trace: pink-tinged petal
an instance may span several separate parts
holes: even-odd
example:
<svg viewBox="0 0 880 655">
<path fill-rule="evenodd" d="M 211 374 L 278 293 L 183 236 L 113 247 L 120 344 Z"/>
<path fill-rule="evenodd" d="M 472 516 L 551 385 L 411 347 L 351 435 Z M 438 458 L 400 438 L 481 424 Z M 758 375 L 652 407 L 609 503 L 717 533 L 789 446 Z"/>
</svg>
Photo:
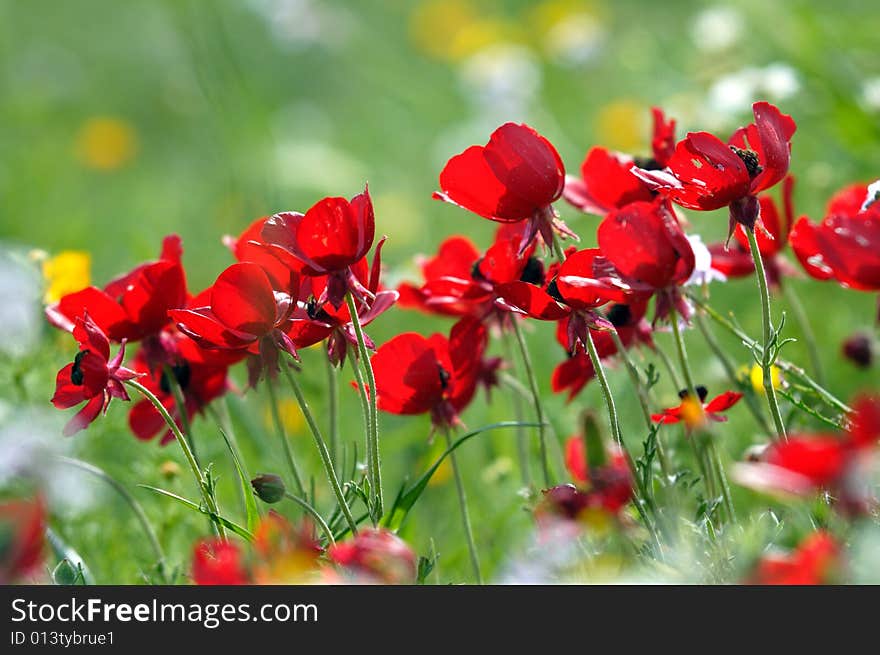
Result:
<svg viewBox="0 0 880 655">
<path fill-rule="evenodd" d="M 787 173 L 790 165 L 791 147 L 790 141 L 796 130 L 796 125 L 791 116 L 782 114 L 777 107 L 766 102 L 758 102 L 753 105 L 757 138 L 757 143 L 751 144 L 753 149 L 757 152 L 763 169 L 752 182 L 751 187 L 753 193 L 770 188 L 783 179 Z"/>
<path fill-rule="evenodd" d="M 736 463 L 731 470 L 731 477 L 738 485 L 764 493 L 776 493 L 797 496 L 809 495 L 815 491 L 815 486 L 808 477 L 782 467 L 762 462 L 753 463 Z"/>
<path fill-rule="evenodd" d="M 440 175 L 441 191 L 434 194 L 435 198 L 456 204 L 485 218 L 503 222 L 514 222 L 530 218 L 537 211 L 549 205 L 561 195 L 564 184 L 564 167 L 555 149 L 549 142 L 528 126 L 508 123 L 494 131 L 487 146 L 473 146 L 449 160 Z"/>
<path fill-rule="evenodd" d="M 103 394 L 92 397 L 88 402 L 65 426 L 63 430 L 64 436 L 71 436 L 87 427 L 99 416 L 105 404 L 105 396 Z"/>
<path fill-rule="evenodd" d="M 650 189 L 630 171 L 634 165 L 632 158 L 613 152 L 601 147 L 595 147 L 590 150 L 581 166 L 581 179 L 567 176 L 564 193 L 565 199 L 583 211 L 602 216 L 613 209 L 621 208 L 631 202 L 652 200 L 653 195 Z"/>
<path fill-rule="evenodd" d="M 399 297 L 399 293 L 394 290 L 390 290 L 377 293 L 375 298 L 369 309 L 363 314 L 359 316 L 361 325 L 365 326 L 369 324 L 382 314 L 391 308 L 395 303 Z"/>
<path fill-rule="evenodd" d="M 212 287 L 211 300 L 211 311 L 216 320 L 235 331 L 260 336 L 270 332 L 276 320 L 276 301 L 272 286 L 264 271 L 257 264 L 247 263 L 238 263 L 230 266 L 220 275 Z"/>
<path fill-rule="evenodd" d="M 255 335 L 234 330 L 224 325 L 215 318 L 209 308 L 198 308 L 189 310 L 173 310 L 169 312 L 171 318 L 182 332 L 194 340 L 202 348 L 216 348 L 238 350 L 246 348 L 258 339 Z"/>
<path fill-rule="evenodd" d="M 712 399 L 704 408 L 707 413 L 713 413 L 724 412 L 732 407 L 743 397 L 742 393 L 730 391 L 726 391 Z"/>
<path fill-rule="evenodd" d="M 497 302 L 502 308 L 519 313 L 526 314 L 531 317 L 540 320 L 554 321 L 562 319 L 570 313 L 570 309 L 562 306 L 544 290 L 534 285 L 519 281 L 498 285 L 495 290 L 498 297 Z"/>
</svg>

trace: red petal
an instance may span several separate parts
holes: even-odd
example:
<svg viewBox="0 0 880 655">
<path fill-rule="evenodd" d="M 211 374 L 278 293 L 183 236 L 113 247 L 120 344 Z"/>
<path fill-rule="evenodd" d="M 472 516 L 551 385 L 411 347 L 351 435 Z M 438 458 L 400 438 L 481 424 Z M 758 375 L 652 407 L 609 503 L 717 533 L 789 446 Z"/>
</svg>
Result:
<svg viewBox="0 0 880 655">
<path fill-rule="evenodd" d="M 704 408 L 707 413 L 716 413 L 726 411 L 735 405 L 743 396 L 743 394 L 738 392 L 727 391 L 712 399 Z"/>
<path fill-rule="evenodd" d="M 748 276 L 753 274 L 754 270 L 754 263 L 750 253 L 739 248 L 737 244 L 732 244 L 729 248 L 725 248 L 724 244 L 719 243 L 709 245 L 708 248 L 711 255 L 711 267 L 728 277 L 735 278 Z M 740 230 L 737 230 L 735 234 L 739 235 Z"/>
<path fill-rule="evenodd" d="M 591 309 L 602 305 L 610 301 L 625 302 L 625 294 L 622 288 L 613 284 L 606 276 L 600 276 L 608 267 L 599 248 L 579 250 L 571 254 L 559 268 L 556 280 L 558 291 L 567 304 L 576 309 Z"/>
<path fill-rule="evenodd" d="M 566 317 L 571 311 L 567 308 L 562 306 L 541 288 L 529 283 L 518 281 L 497 285 L 496 291 L 500 304 L 505 308 L 522 313 L 539 320 L 555 321 Z"/>
<path fill-rule="evenodd" d="M 65 426 L 63 432 L 64 436 L 70 436 L 89 426 L 100 414 L 105 402 L 105 396 L 102 394 L 92 397 L 86 404 Z"/>
<path fill-rule="evenodd" d="M 758 102 L 753 105 L 757 142 L 749 144 L 758 154 L 763 170 L 752 180 L 751 187 L 753 193 L 770 188 L 783 179 L 787 173 L 790 165 L 791 139 L 796 130 L 796 124 L 790 116 L 781 113 L 777 107 L 766 102 Z"/>
<path fill-rule="evenodd" d="M 830 436 L 818 436 L 814 437 L 790 437 L 788 441 L 771 445 L 765 456 L 767 463 L 778 466 L 808 478 L 816 486 L 825 486 L 837 480 L 843 472 L 846 461 L 844 444 L 840 439 Z"/>
<path fill-rule="evenodd" d="M 79 345 L 81 350 L 88 350 L 103 359 L 105 364 L 109 358 L 110 354 L 110 346 L 108 338 L 100 328 L 91 318 L 88 313 L 82 318 L 76 318 L 73 334 Z"/>
<path fill-rule="evenodd" d="M 617 153 L 613 153 L 601 147 L 594 147 L 588 153 L 581 166 L 581 179 L 567 177 L 564 193 L 565 199 L 583 211 L 602 216 L 613 209 L 621 208 L 631 202 L 652 200 L 653 195 L 650 189 L 630 171 L 634 165 L 633 160 Z"/>
<path fill-rule="evenodd" d="M 652 107 L 653 126 L 652 149 L 655 161 L 661 166 L 666 166 L 668 161 L 673 155 L 675 148 L 675 131 L 676 123 L 675 119 L 666 120 L 663 112 L 660 108 Z"/>
<path fill-rule="evenodd" d="M 177 323 L 177 327 L 184 333 L 196 341 L 201 348 L 218 348 L 236 350 L 245 349 L 256 341 L 257 337 L 251 334 L 237 331 L 227 327 L 216 319 L 208 308 L 199 308 L 191 310 L 173 310 L 169 312 L 170 317 Z"/>
<path fill-rule="evenodd" d="M 876 446 L 878 438 L 880 438 L 880 396 L 869 396 L 865 395 L 856 399 L 853 405 L 854 411 L 851 425 L 848 431 L 853 440 L 858 446 L 871 447 Z"/>
<path fill-rule="evenodd" d="M 834 272 L 824 261 L 820 249 L 817 232 L 819 228 L 810 222 L 806 217 L 802 217 L 795 223 L 789 238 L 793 251 L 806 272 L 812 277 L 819 280 L 828 280 L 834 276 Z"/>
<path fill-rule="evenodd" d="M 595 377 L 595 372 L 591 360 L 582 350 L 575 355 L 565 360 L 554 368 L 551 379 L 551 386 L 554 393 L 560 393 L 567 390 L 569 403 L 580 392 L 587 383 Z"/>
<path fill-rule="evenodd" d="M 211 312 L 216 319 L 227 327 L 239 332 L 260 336 L 270 332 L 276 320 L 276 301 L 270 281 L 259 265 L 248 263 L 231 264 L 219 277 L 212 287 L 211 298 Z"/>
<path fill-rule="evenodd" d="M 565 461 L 566 467 L 573 480 L 578 483 L 585 484 L 589 479 L 586 456 L 585 444 L 583 440 L 580 436 L 573 436 L 568 439 L 565 444 Z"/>
<path fill-rule="evenodd" d="M 125 311 L 116 300 L 103 291 L 94 287 L 88 287 L 76 293 L 66 295 L 57 303 L 48 307 L 46 311 L 47 317 L 50 323 L 63 330 L 72 331 L 76 319 L 84 317 L 87 311 L 94 322 L 114 341 L 119 341 L 132 332 L 132 326 Z"/>
<path fill-rule="evenodd" d="M 430 411 L 442 398 L 443 391 L 437 355 L 427 339 L 417 333 L 402 333 L 382 345 L 372 357 L 371 361 L 377 382 L 378 405 L 382 410 L 397 414 L 420 414 Z"/>
<path fill-rule="evenodd" d="M 243 566 L 241 551 L 233 542 L 217 539 L 201 541 L 195 549 L 193 560 L 192 576 L 197 585 L 242 585 L 248 583 L 248 575 Z"/>
</svg>

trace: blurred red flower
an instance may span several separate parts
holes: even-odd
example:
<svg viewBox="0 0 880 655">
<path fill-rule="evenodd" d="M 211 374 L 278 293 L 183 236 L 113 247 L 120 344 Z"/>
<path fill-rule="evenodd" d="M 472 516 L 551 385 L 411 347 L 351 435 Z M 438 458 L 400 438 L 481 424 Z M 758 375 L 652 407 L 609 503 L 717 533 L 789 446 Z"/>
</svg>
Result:
<svg viewBox="0 0 880 655">
<path fill-rule="evenodd" d="M 688 390 L 683 390 L 678 393 L 682 401 L 678 406 L 664 409 L 660 413 L 652 414 L 652 420 L 658 423 L 667 424 L 675 424 L 683 421 L 691 428 L 700 426 L 706 419 L 716 422 L 725 422 L 729 419 L 722 414 L 737 404 L 743 396 L 741 392 L 726 391 L 706 403 L 707 389 L 703 386 L 697 386 L 695 390 L 699 397 L 699 403 L 692 401 Z"/>
<path fill-rule="evenodd" d="M 0 584 L 6 585 L 27 579 L 38 571 L 43 561 L 43 552 L 45 544 L 46 510 L 44 502 L 40 496 L 29 500 L 15 500 L 0 504 Z"/>
<path fill-rule="evenodd" d="M 416 581 L 417 571 L 417 556 L 410 546 L 393 532 L 384 528 L 366 528 L 359 531 L 357 535 L 343 542 L 339 542 L 328 549 L 328 557 L 346 572 L 352 574 L 356 581 L 386 584 L 411 584 Z"/>
<path fill-rule="evenodd" d="M 243 561 L 243 555 L 239 547 L 234 543 L 216 538 L 202 540 L 197 543 L 194 549 L 192 568 L 192 578 L 197 585 L 244 585 L 250 583 L 250 577 Z"/>
<path fill-rule="evenodd" d="M 754 572 L 748 581 L 750 584 L 763 585 L 819 585 L 827 583 L 840 564 L 842 548 L 832 536 L 826 532 L 819 530 L 807 536 L 792 553 L 773 553 L 763 556 L 757 564 Z"/>
</svg>

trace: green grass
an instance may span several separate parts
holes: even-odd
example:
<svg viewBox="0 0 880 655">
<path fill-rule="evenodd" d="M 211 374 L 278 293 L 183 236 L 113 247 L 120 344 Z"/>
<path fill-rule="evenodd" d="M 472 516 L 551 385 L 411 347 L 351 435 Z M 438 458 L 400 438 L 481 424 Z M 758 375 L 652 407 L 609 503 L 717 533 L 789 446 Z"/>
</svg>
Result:
<svg viewBox="0 0 880 655">
<path fill-rule="evenodd" d="M 415 45 L 408 24 L 415 2 L 315 4 L 344 13 L 344 20 L 329 21 L 321 40 L 300 45 L 277 39 L 251 2 L 0 2 L 0 236 L 10 249 L 85 250 L 92 254 L 94 280 L 99 283 L 158 253 L 162 236 L 173 231 L 183 236 L 190 287 L 203 289 L 231 260 L 219 237 L 238 233 L 254 218 L 281 210 L 304 210 L 323 195 L 354 195 L 369 181 L 380 232 L 390 235 L 384 253 L 390 281 L 414 274 L 413 255 L 433 252 L 443 237 L 462 232 L 485 246 L 495 226 L 430 198 L 445 158 L 478 141 L 504 120 L 526 120 L 552 140 L 573 173 L 591 144 L 619 145 L 600 129 L 599 115 L 613 102 L 627 101 L 644 110 L 637 134 L 623 134 L 647 151 L 648 107 L 666 106 L 683 130 L 709 127 L 723 134 L 748 120 L 749 97 L 732 116 L 711 115 L 705 109 L 708 90 L 721 75 L 783 61 L 797 73 L 800 89 L 779 104 L 798 121 L 792 170 L 797 177 L 796 211 L 818 219 L 831 192 L 849 181 L 875 179 L 880 116 L 859 102 L 862 81 L 880 75 L 875 46 L 880 14 L 861 3 L 763 2 L 753 0 L 731 3 L 743 21 L 742 38 L 726 50 L 698 52 L 691 37 L 692 18 L 709 3 L 589 2 L 605 33 L 599 51 L 585 63 L 563 65 L 541 50 L 546 38 L 530 27 L 529 1 L 480 3 L 489 14 L 515 25 L 514 40 L 527 51 L 540 82 L 509 114 L 500 100 L 482 105 L 460 80 L 465 62 L 434 58 Z M 134 486 L 139 483 L 163 486 L 194 499 L 196 491 L 187 475 L 165 481 L 159 467 L 168 459 L 183 464 L 178 447 L 137 442 L 126 430 L 124 404 L 115 402 L 107 417 L 62 446 L 108 471 L 141 500 L 174 564 L 188 568 L 191 545 L 208 527 L 183 508 Z M 520 495 L 513 432 L 480 435 L 459 451 L 484 567 L 490 578 L 527 544 L 533 522 Z M 82 483 L 97 499 L 76 515 L 54 514 L 51 525 L 84 557 L 98 582 L 138 582 L 152 559 L 134 518 L 110 491 L 84 477 Z M 860 372 L 839 357 L 840 341 L 858 328 L 872 328 L 877 297 L 803 279 L 792 282 L 805 304 L 818 338 L 829 385 L 841 399 L 878 384 L 877 368 Z M 46 411 L 58 427 L 64 419 L 48 405 L 56 370 L 71 357 L 71 344 L 46 328 L 37 351 L 2 363 L 0 395 L 9 408 L 0 421 L 23 411 Z M 452 485 L 430 486 L 402 534 L 424 555 L 435 538 L 442 581 L 466 580 L 470 572 Z M 381 415 L 385 492 L 391 498 L 405 478 L 417 476 L 431 462 L 428 419 Z M 138 151 L 125 166 L 106 172 L 84 166 L 76 154 L 77 133 L 94 116 L 116 116 L 137 132 Z M 574 432 L 581 408 L 603 409 L 594 383 L 571 405 L 549 392 L 549 372 L 563 355 L 552 339 L 553 325 L 539 324 L 528 334 L 551 419 L 560 438 Z M 280 472 L 277 442 L 264 416 L 263 394 L 231 399 L 238 435 L 250 470 Z M 210 420 L 194 423 L 202 459 L 214 462 L 220 477 L 220 504 L 240 518 L 234 472 Z M 713 286 L 713 307 L 734 312 L 749 335 L 760 334 L 760 307 L 752 279 Z M 450 322 L 397 310 L 368 330 L 379 344 L 401 330 L 446 331 Z M 739 405 L 721 435 L 723 452 L 734 459 L 760 438 L 745 408 Z M 640 417 L 624 369 L 610 371 L 630 445 L 639 451 Z M 687 341 L 700 378 L 715 393 L 727 388 L 722 373 L 694 330 Z M 498 390 L 491 406 L 479 400 L 463 417 L 469 427 L 512 418 L 509 396 Z M 305 391 L 323 416 L 325 375 L 319 352 L 304 352 Z M 294 448 L 318 486 L 324 508 L 332 502 L 309 435 L 294 434 Z M 361 441 L 358 401 L 347 385 L 342 389 L 344 439 Z M 724 237 L 726 215 L 691 215 L 692 229 L 710 242 Z M 592 246 L 597 220 L 559 203 L 564 219 Z M 748 350 L 719 332 L 725 350 L 739 364 L 750 362 Z M 807 363 L 802 343 L 785 348 L 786 358 Z M 755 496 L 735 488 L 738 504 L 760 508 Z M 673 403 L 675 390 L 661 382 L 662 402 Z M 798 414 L 795 426 L 816 427 L 812 419 Z M 792 511 L 792 522 L 803 527 L 805 518 Z M 657 338 L 672 353 L 668 334 Z M 785 334 L 800 336 L 791 322 Z M 502 473 L 486 480 L 489 468 Z"/>
</svg>

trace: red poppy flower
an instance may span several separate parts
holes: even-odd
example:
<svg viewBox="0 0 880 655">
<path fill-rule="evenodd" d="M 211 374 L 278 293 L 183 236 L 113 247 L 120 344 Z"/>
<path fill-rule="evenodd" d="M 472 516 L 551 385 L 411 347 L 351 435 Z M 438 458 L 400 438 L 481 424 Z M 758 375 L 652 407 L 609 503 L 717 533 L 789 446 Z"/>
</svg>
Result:
<svg viewBox="0 0 880 655">
<path fill-rule="evenodd" d="M 496 303 L 505 309 L 540 320 L 557 321 L 567 318 L 568 351 L 575 352 L 579 343 L 586 346 L 586 329 L 613 329 L 613 325 L 596 310 L 610 301 L 626 302 L 626 289 L 617 278 L 611 276 L 613 269 L 598 249 L 586 249 L 570 253 L 562 264 L 550 271 L 556 273 L 544 287 L 521 281 L 515 281 L 498 285 L 497 290 L 499 298 Z"/>
<path fill-rule="evenodd" d="M 176 354 L 167 367 L 182 390 L 187 417 L 190 421 L 215 399 L 223 395 L 230 387 L 228 376 L 228 366 L 242 357 L 241 353 L 202 349 L 191 339 L 179 332 L 168 330 L 163 335 L 163 340 L 173 343 L 168 349 Z M 133 370 L 144 375 L 141 383 L 155 394 L 181 429 L 182 422 L 172 390 L 166 367 L 152 365 L 150 356 L 141 348 L 136 355 L 132 365 Z M 162 433 L 161 445 L 165 444 L 175 439 L 162 416 L 149 400 L 143 399 L 134 404 L 129 414 L 129 427 L 138 439 L 149 440 Z"/>
<path fill-rule="evenodd" d="M 123 383 L 142 375 L 123 366 L 125 341 L 121 346 L 117 354 L 110 360 L 110 343 L 108 338 L 86 312 L 84 317 L 75 319 L 73 335 L 79 345 L 79 351 L 73 363 L 67 365 L 58 372 L 56 379 L 56 391 L 51 401 L 57 409 L 67 409 L 86 401 L 81 409 L 66 425 L 63 432 L 65 436 L 70 436 L 85 428 L 107 409 L 113 397 L 128 401 L 129 397 Z"/>
<path fill-rule="evenodd" d="M 564 194 L 567 201 L 582 211 L 602 216 L 615 209 L 619 209 L 632 202 L 653 200 L 655 193 L 649 185 L 631 173 L 634 166 L 648 170 L 664 169 L 674 150 L 675 120 L 666 121 L 663 112 L 657 108 L 653 108 L 654 130 L 652 141 L 653 157 L 648 159 L 636 159 L 624 154 L 610 151 L 602 147 L 595 147 L 590 150 L 581 166 L 581 177 L 566 176 Z"/>
<path fill-rule="evenodd" d="M 834 196 L 829 204 L 827 215 L 819 225 L 813 224 L 805 216 L 799 219 L 791 232 L 790 239 L 794 252 L 808 274 L 819 280 L 834 279 L 843 286 L 855 289 L 873 291 L 880 290 L 880 204 L 868 196 L 868 188 L 864 185 L 854 185 L 843 190 Z M 862 204 L 856 199 L 861 194 Z"/>
<path fill-rule="evenodd" d="M 328 549 L 328 558 L 353 576 L 359 581 L 386 584 L 411 584 L 416 581 L 417 571 L 417 558 L 415 553 L 407 543 L 391 531 L 383 528 L 367 528 L 359 531 L 357 535 L 344 542 L 339 542 Z"/>
<path fill-rule="evenodd" d="M 690 243 L 682 230 L 671 209 L 665 201 L 649 202 L 635 202 L 609 213 L 599 226 L 597 236 L 601 253 L 615 269 L 616 274 L 634 294 L 645 295 L 656 294 L 655 321 L 664 317 L 675 307 L 678 314 L 684 317 L 690 317 L 690 307 L 678 289 L 690 278 L 695 266 L 695 255 Z"/>
<path fill-rule="evenodd" d="M 725 206 L 729 208 L 731 235 L 737 222 L 752 230 L 759 213 L 757 194 L 772 187 L 786 176 L 790 162 L 790 141 L 796 129 L 795 121 L 767 102 L 758 102 L 753 105 L 755 122 L 734 132 L 727 144 L 707 132 L 689 133 L 686 138 L 678 143 L 665 168 L 659 172 L 633 167 L 632 172 L 650 186 L 683 207 L 696 210 L 714 210 Z"/>
<path fill-rule="evenodd" d="M 320 305 L 318 299 L 323 297 L 328 277 L 310 277 L 311 288 L 309 297 L 292 314 L 291 328 L 288 333 L 298 348 L 308 347 L 326 339 L 328 343 L 328 355 L 333 365 L 343 365 L 349 345 L 357 348 L 358 344 L 355 330 L 347 304 L 337 308 L 329 302 Z M 357 301 L 358 319 L 363 328 L 392 307 L 399 297 L 399 292 L 392 290 L 380 290 L 381 248 L 386 240 L 382 239 L 377 246 L 372 267 L 367 267 L 366 257 L 351 268 L 353 275 L 369 293 L 369 297 L 365 302 Z M 364 333 L 365 345 L 371 350 L 375 350 L 375 345 L 370 336 Z"/>
<path fill-rule="evenodd" d="M 725 422 L 729 419 L 722 414 L 738 403 L 744 394 L 737 392 L 727 391 L 717 396 L 706 404 L 707 390 L 705 386 L 697 386 L 696 391 L 700 400 L 699 404 L 691 400 L 689 392 L 685 389 L 679 392 L 682 403 L 675 407 L 665 409 L 660 413 L 652 415 L 652 420 L 659 423 L 668 424 L 674 424 L 683 421 L 691 428 L 700 426 L 706 419 L 717 422 Z"/>
<path fill-rule="evenodd" d="M 291 327 L 291 314 L 295 306 L 298 280 L 291 272 L 289 287 L 291 294 L 274 291 L 267 275 L 259 265 L 245 262 L 231 265 L 218 278 L 204 297 L 209 303 L 201 307 L 171 310 L 169 314 L 182 332 L 192 338 L 202 348 L 246 352 L 254 356 L 248 360 L 251 384 L 256 383 L 262 371 L 268 370 L 271 374 L 277 370 L 279 350 L 297 358 L 296 347 L 288 333 Z"/>
<path fill-rule="evenodd" d="M 862 468 L 865 462 L 875 451 L 880 433 L 880 396 L 862 396 L 853 403 L 854 410 L 849 427 L 844 434 L 814 434 L 790 435 L 787 441 L 771 444 L 762 454 L 758 462 L 738 464 L 734 475 L 740 484 L 757 490 L 799 495 L 810 495 L 821 489 L 828 489 L 842 513 L 862 515 L 877 504 L 869 482 L 863 479 Z"/>
<path fill-rule="evenodd" d="M 306 520 L 295 526 L 275 511 L 270 511 L 259 523 L 254 532 L 254 550 L 256 558 L 253 568 L 253 576 L 256 584 L 298 584 L 314 581 L 321 555 L 323 550 L 315 539 L 313 525 Z"/>
<path fill-rule="evenodd" d="M 819 530 L 807 536 L 792 553 L 773 553 L 763 556 L 757 564 L 756 569 L 749 580 L 749 584 L 766 585 L 819 585 L 828 582 L 835 569 L 839 567 L 842 549 L 836 540 L 826 532 Z"/>
<path fill-rule="evenodd" d="M 787 245 L 794 220 L 792 197 L 794 177 L 788 174 L 782 184 L 782 195 L 783 211 L 781 215 L 775 202 L 771 196 L 763 194 L 758 198 L 760 209 L 760 219 L 763 229 L 756 229 L 755 234 L 769 284 L 776 289 L 780 286 L 782 277 L 794 275 L 796 270 L 786 258 L 781 254 Z M 731 247 L 721 243 L 709 245 L 709 250 L 712 257 L 712 268 L 731 278 L 743 277 L 754 273 L 754 265 L 747 236 L 743 227 L 735 231 L 736 244 Z"/>
<path fill-rule="evenodd" d="M 173 235 L 164 239 L 161 256 L 158 261 L 140 265 L 130 272 L 113 280 L 102 289 L 91 287 L 62 297 L 60 301 L 46 308 L 46 316 L 51 324 L 66 331 L 72 331 L 77 318 L 83 318 L 87 312 L 91 318 L 110 339 L 115 342 L 140 340 L 156 334 L 169 323 L 168 310 L 183 306 L 187 300 L 186 280 L 181 261 L 182 250 L 179 236 Z"/>
<path fill-rule="evenodd" d="M 556 216 L 551 204 L 562 195 L 565 178 L 564 166 L 556 150 L 549 141 L 527 125 L 506 123 L 493 132 L 486 146 L 472 146 L 449 160 L 439 176 L 441 190 L 433 194 L 433 198 L 455 204 L 482 217 L 499 222 L 512 223 L 527 221 L 528 225 L 519 247 L 520 253 L 532 243 L 537 234 L 541 234 L 545 244 L 551 244 L 553 228 L 565 236 L 575 236 Z"/>
<path fill-rule="evenodd" d="M 214 538 L 203 540 L 197 543 L 194 549 L 192 569 L 192 578 L 197 585 L 244 585 L 250 583 L 250 577 L 244 565 L 242 553 L 238 546 L 231 542 L 224 540 Z"/>
<path fill-rule="evenodd" d="M 569 349 L 569 319 L 560 320 L 557 326 L 556 337 L 558 342 L 565 350 L 568 357 L 554 368 L 551 378 L 551 386 L 554 393 L 568 392 L 567 402 L 571 402 L 575 397 L 596 375 L 591 359 L 579 343 L 573 353 Z M 613 326 L 625 348 L 640 342 L 653 349 L 652 330 L 650 324 L 645 320 L 646 302 L 633 301 L 627 304 L 614 303 L 604 312 L 605 316 Z M 612 356 L 618 352 L 614 339 L 607 330 L 590 330 L 599 356 L 603 360 Z"/>
<path fill-rule="evenodd" d="M 315 204 L 304 214 L 289 212 L 275 214 L 266 221 L 262 230 L 262 239 L 279 258 L 295 271 L 300 269 L 305 276 L 327 276 L 326 297 L 319 300 L 321 304 L 329 300 L 337 309 L 343 304 L 345 294 L 351 291 L 358 299 L 366 300 L 370 295 L 353 273 L 351 267 L 364 258 L 373 245 L 375 226 L 373 206 L 367 187 L 364 192 L 353 197 L 350 201 L 340 197 L 327 197 Z"/>
<path fill-rule="evenodd" d="M 533 256 L 534 246 L 530 246 L 523 253 L 518 252 L 522 231 L 519 224 L 507 224 L 499 228 L 492 246 L 482 255 L 468 239 L 455 235 L 442 243 L 436 256 L 420 262 L 424 283 L 420 286 L 404 283 L 399 288 L 401 306 L 415 308 L 430 313 L 455 316 L 472 316 L 485 321 L 495 320 L 498 325 L 505 326 L 508 312 L 496 304 L 498 285 L 517 280 L 540 284 L 544 282 L 544 267 L 542 262 Z"/>
<path fill-rule="evenodd" d="M 448 339 L 443 334 L 435 334 L 428 338 L 415 333 L 403 333 L 384 343 L 370 359 L 375 374 L 379 409 L 395 414 L 416 415 L 430 412 L 434 426 L 451 426 L 459 423 L 458 414 L 471 402 L 479 379 L 488 336 L 485 326 L 475 319 L 466 316 L 453 326 Z"/>
<path fill-rule="evenodd" d="M 16 500 L 0 504 L 0 584 L 7 585 L 29 578 L 39 570 L 43 561 L 43 552 L 45 544 L 46 512 L 44 501 L 39 497 L 29 500 Z"/>
</svg>

